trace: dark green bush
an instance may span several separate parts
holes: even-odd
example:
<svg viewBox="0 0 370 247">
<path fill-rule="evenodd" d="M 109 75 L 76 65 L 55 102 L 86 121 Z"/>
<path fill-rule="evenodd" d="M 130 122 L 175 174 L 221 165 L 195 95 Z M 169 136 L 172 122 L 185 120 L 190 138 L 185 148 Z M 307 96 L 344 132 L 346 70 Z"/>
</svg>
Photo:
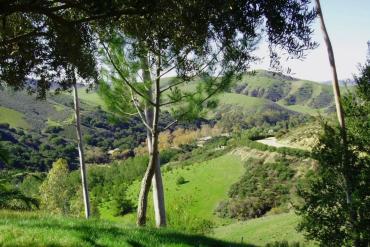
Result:
<svg viewBox="0 0 370 247">
<path fill-rule="evenodd" d="M 184 177 L 181 176 L 177 178 L 176 181 L 176 185 L 181 185 L 187 183 L 187 182 Z"/>
</svg>

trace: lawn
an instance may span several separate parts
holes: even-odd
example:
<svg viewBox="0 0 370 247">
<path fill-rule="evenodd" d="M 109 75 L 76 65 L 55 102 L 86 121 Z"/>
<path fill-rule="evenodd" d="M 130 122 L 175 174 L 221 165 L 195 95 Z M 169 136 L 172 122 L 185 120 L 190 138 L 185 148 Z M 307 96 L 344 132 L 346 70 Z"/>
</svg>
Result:
<svg viewBox="0 0 370 247">
<path fill-rule="evenodd" d="M 29 128 L 29 125 L 25 119 L 24 120 L 24 115 L 20 112 L 8 108 L 2 107 L 0 105 L 0 123 L 7 123 L 11 126 L 13 127 L 17 127 L 26 129 Z"/>
<path fill-rule="evenodd" d="M 287 241 L 290 243 L 299 243 L 304 246 L 317 246 L 311 242 L 307 242 L 304 238 L 302 234 L 297 232 L 296 228 L 299 218 L 293 213 L 283 213 L 285 214 L 273 215 L 251 220 L 238 222 L 228 225 L 216 228 L 212 236 L 217 238 L 236 242 L 251 243 L 258 246 L 262 246 L 268 243 Z"/>
<path fill-rule="evenodd" d="M 122 224 L 115 223 L 102 220 L 93 220 L 75 219 L 64 217 L 49 216 L 41 213 L 33 212 L 25 212 L 0 211 L 0 246 L 16 246 L 20 247 L 39 246 L 77 247 L 80 246 L 102 246 L 106 247 L 127 246 L 153 247 L 158 246 L 174 246 L 178 247 L 183 246 L 251 246 L 249 245 L 243 245 L 198 235 L 191 235 L 167 229 L 160 229 L 128 227 Z"/>
</svg>

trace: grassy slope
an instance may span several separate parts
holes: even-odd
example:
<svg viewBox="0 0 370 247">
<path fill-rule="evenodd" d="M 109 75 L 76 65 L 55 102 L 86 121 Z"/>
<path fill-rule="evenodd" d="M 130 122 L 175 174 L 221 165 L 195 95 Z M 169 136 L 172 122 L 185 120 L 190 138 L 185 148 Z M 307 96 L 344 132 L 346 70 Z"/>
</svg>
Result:
<svg viewBox="0 0 370 247">
<path fill-rule="evenodd" d="M 254 109 L 255 110 L 263 107 L 263 106 L 273 102 L 270 101 L 262 98 L 252 97 L 234 93 L 223 93 L 225 94 L 221 94 L 218 98 L 220 100 L 220 104 L 235 105 L 240 106 L 244 108 Z"/>
<path fill-rule="evenodd" d="M 8 123 L 10 126 L 15 127 L 25 128 L 25 129 L 29 128 L 29 125 L 24 118 L 24 115 L 21 113 L 17 111 L 5 107 L 1 107 L 0 105 L 0 123 Z"/>
<path fill-rule="evenodd" d="M 104 103 L 103 101 L 98 94 L 94 91 L 86 92 L 86 89 L 84 88 L 79 88 L 78 93 L 79 98 L 87 104 L 91 105 L 92 106 L 102 106 L 104 109 Z"/>
<path fill-rule="evenodd" d="M 246 222 L 238 222 L 228 219 L 222 219 L 214 215 L 213 211 L 217 204 L 219 202 L 226 198 L 231 184 L 238 180 L 244 169 L 242 163 L 236 154 L 232 155 L 228 154 L 212 160 L 164 172 L 163 174 L 166 197 L 166 202 L 169 225 L 175 216 L 179 216 L 174 214 L 174 208 L 181 207 L 181 204 L 186 204 L 186 208 L 182 213 L 184 214 L 182 220 L 186 220 L 186 215 L 192 215 L 213 221 L 218 226 L 212 235 L 212 237 L 229 240 L 239 243 L 243 236 L 243 243 L 247 243 L 259 246 L 276 241 L 288 240 L 290 242 L 304 242 L 302 234 L 298 233 L 295 228 L 299 218 L 293 214 L 284 214 L 266 217 L 259 219 L 250 220 Z M 109 209 L 105 208 L 101 216 L 109 219 L 127 224 L 134 225 L 135 214 L 130 214 L 123 217 L 113 217 Z M 137 199 L 139 183 L 137 182 L 130 187 L 130 195 L 133 199 Z M 183 176 L 188 182 L 182 185 L 176 185 L 176 180 L 179 176 Z M 151 205 L 148 211 L 149 217 L 153 218 Z M 184 201 L 185 197 L 189 201 Z"/>
<path fill-rule="evenodd" d="M 231 222 L 228 220 L 219 218 L 214 215 L 213 211 L 219 202 L 227 198 L 227 193 L 231 185 L 236 182 L 243 173 L 244 169 L 242 161 L 237 156 L 231 155 L 225 155 L 215 159 L 177 169 L 170 171 L 163 172 L 163 181 L 165 189 L 166 203 L 168 210 L 169 221 L 178 215 L 175 215 L 176 209 L 186 203 L 187 207 L 184 213 L 198 218 L 210 220 L 217 224 Z M 102 209 L 101 216 L 108 219 L 118 221 L 122 221 L 133 224 L 135 219 L 135 214 L 130 214 L 123 217 L 114 217 L 107 207 Z M 129 189 L 128 195 L 135 203 L 138 197 L 140 183 L 137 180 Z M 181 176 L 184 177 L 187 182 L 181 185 L 176 185 L 176 179 Z M 150 208 L 149 214 L 153 211 Z M 150 204 L 153 202 L 149 200 Z"/>
<path fill-rule="evenodd" d="M 56 246 L 60 247 L 75 246 L 103 246 L 107 247 L 114 246 L 151 246 L 149 247 L 162 246 L 243 246 L 238 244 L 223 241 L 197 235 L 191 235 L 169 230 L 160 229 L 127 227 L 121 224 L 98 220 L 91 220 L 75 219 L 64 217 L 53 217 L 41 214 L 0 211 L 0 246 L 28 246 Z"/>
<path fill-rule="evenodd" d="M 214 230 L 213 236 L 217 238 L 237 242 L 252 243 L 259 246 L 271 242 L 280 241 L 299 242 L 307 246 L 315 246 L 314 243 L 305 241 L 302 234 L 297 233 L 296 228 L 299 218 L 294 213 L 284 213 L 286 214 L 273 215 L 251 220 L 244 222 L 238 222 L 228 225 L 219 227 Z"/>
</svg>

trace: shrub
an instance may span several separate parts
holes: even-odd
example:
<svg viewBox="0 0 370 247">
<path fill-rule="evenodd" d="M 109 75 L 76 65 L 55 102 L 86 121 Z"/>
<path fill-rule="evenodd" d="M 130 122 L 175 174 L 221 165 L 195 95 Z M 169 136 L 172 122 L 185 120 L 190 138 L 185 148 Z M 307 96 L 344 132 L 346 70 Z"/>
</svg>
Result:
<svg viewBox="0 0 370 247">
<path fill-rule="evenodd" d="M 68 214 L 70 211 L 69 205 L 69 201 L 71 197 L 71 193 L 70 188 L 68 182 L 68 177 L 69 173 L 67 161 L 63 159 L 59 159 L 53 163 L 52 169 L 48 173 L 47 177 L 40 187 L 41 201 L 41 207 L 47 211 L 51 213 L 62 214 Z"/>
<path fill-rule="evenodd" d="M 184 177 L 181 176 L 177 178 L 176 181 L 176 185 L 181 185 L 187 183 L 187 182 Z"/>
<path fill-rule="evenodd" d="M 232 185 L 229 191 L 230 199 L 219 204 L 215 211 L 215 213 L 221 217 L 227 217 L 240 219 L 244 220 L 261 216 L 265 214 L 273 208 L 279 207 L 287 203 L 290 197 L 290 191 L 292 188 L 294 180 L 293 179 L 295 172 L 289 165 L 288 161 L 284 157 L 273 163 L 264 163 L 262 160 L 250 159 L 246 161 L 246 169 L 245 173 L 238 182 Z"/>
</svg>

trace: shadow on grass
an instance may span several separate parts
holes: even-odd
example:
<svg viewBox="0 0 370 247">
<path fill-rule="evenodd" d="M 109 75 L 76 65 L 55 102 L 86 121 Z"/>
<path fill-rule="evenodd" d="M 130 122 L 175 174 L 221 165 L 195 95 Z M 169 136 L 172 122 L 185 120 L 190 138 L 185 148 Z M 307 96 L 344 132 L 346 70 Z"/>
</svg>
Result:
<svg viewBox="0 0 370 247">
<path fill-rule="evenodd" d="M 69 220 L 54 218 L 45 218 L 41 220 L 33 219 L 20 220 L 18 219 L 7 219 L 6 221 L 0 220 L 0 226 L 5 224 L 20 228 L 23 236 L 36 230 L 41 239 L 46 239 L 52 233 L 54 238 L 63 237 L 67 234 L 71 234 L 82 246 L 95 246 L 99 247 L 112 246 L 152 247 L 153 246 L 204 246 L 227 247 L 231 246 L 240 247 L 256 247 L 253 245 L 229 242 L 198 235 L 182 233 L 167 229 L 141 228 L 121 226 L 102 221 L 94 220 L 82 221 L 84 220 Z M 47 242 L 39 243 L 37 237 L 31 239 L 24 245 L 24 242 L 14 245 L 15 246 L 38 246 L 37 244 L 44 246 L 72 246 L 65 242 Z M 8 246 L 12 246 L 5 243 L 0 243 Z"/>
</svg>

